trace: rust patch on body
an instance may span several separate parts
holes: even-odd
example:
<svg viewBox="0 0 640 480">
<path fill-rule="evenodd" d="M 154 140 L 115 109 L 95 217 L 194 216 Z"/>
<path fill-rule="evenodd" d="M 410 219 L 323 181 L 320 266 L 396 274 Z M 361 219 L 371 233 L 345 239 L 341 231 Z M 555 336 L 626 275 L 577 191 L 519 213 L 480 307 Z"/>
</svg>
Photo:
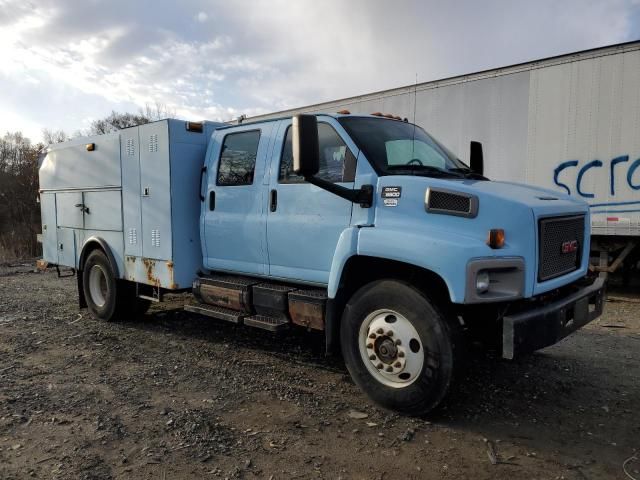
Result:
<svg viewBox="0 0 640 480">
<path fill-rule="evenodd" d="M 319 330 L 325 330 L 325 310 L 324 305 L 320 304 L 308 303 L 297 301 L 289 301 L 289 312 L 293 323 L 310 329 Z"/>
<path fill-rule="evenodd" d="M 166 263 L 167 267 L 167 269 L 169 276 L 169 289 L 178 289 L 179 287 L 174 281 L 174 264 L 171 260 Z"/>
<path fill-rule="evenodd" d="M 209 304 L 239 311 L 249 311 L 248 298 L 246 289 L 241 288 L 237 289 L 217 285 L 203 284 L 200 287 L 199 292 L 204 302 Z"/>
<path fill-rule="evenodd" d="M 174 263 L 171 261 L 164 262 L 160 260 L 156 260 L 148 258 L 143 258 L 142 261 L 144 265 L 148 285 L 149 284 L 157 287 L 161 287 L 161 281 L 158 274 L 158 269 L 163 262 L 166 266 L 168 277 L 167 287 L 166 288 L 175 290 L 179 288 L 179 285 L 174 280 Z"/>
<path fill-rule="evenodd" d="M 155 286 L 160 287 L 160 280 L 156 277 L 155 273 L 156 261 L 152 259 L 147 258 L 143 258 L 143 263 L 145 267 L 146 274 L 148 283 Z"/>
<path fill-rule="evenodd" d="M 327 302 L 326 292 L 315 290 L 290 292 L 288 301 L 289 313 L 294 324 L 302 326 L 308 329 L 321 330 L 325 330 L 326 300 Z"/>
<path fill-rule="evenodd" d="M 136 273 L 136 269 L 137 257 L 133 256 L 125 256 L 125 263 L 126 261 L 125 270 L 126 274 L 129 281 L 136 281 L 135 275 Z"/>
</svg>

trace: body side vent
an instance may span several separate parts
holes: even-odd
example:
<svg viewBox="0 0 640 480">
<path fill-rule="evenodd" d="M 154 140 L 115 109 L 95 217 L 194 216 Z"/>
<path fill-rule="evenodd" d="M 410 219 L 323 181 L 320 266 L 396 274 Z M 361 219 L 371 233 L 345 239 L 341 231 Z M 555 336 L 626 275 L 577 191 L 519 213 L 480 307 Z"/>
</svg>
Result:
<svg viewBox="0 0 640 480">
<path fill-rule="evenodd" d="M 135 152 L 135 149 L 134 140 L 130 138 L 131 139 L 127 139 L 126 144 L 126 151 L 128 156 L 134 156 Z"/>
<path fill-rule="evenodd" d="M 158 151 L 158 135 L 156 134 L 152 134 L 151 136 L 150 134 L 149 147 L 149 151 L 150 153 L 154 153 Z"/>
</svg>

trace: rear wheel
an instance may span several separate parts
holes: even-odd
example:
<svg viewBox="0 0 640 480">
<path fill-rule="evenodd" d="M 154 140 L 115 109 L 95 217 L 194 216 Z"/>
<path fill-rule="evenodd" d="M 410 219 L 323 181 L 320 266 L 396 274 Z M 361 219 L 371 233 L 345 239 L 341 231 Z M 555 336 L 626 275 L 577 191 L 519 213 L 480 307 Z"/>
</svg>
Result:
<svg viewBox="0 0 640 480">
<path fill-rule="evenodd" d="M 366 285 L 357 292 L 346 306 L 341 325 L 341 346 L 346 365 L 356 384 L 374 401 L 384 407 L 414 415 L 425 414 L 437 406 L 447 393 L 453 375 L 455 347 L 450 328 L 444 316 L 423 293 L 408 284 L 393 280 L 382 280 Z"/>
<path fill-rule="evenodd" d="M 127 314 L 136 315 L 142 314 L 149 308 L 150 302 L 137 299 L 134 284 L 116 279 L 113 269 L 106 255 L 100 250 L 96 249 L 91 252 L 85 261 L 82 280 L 84 294 L 88 308 L 92 315 L 99 319 L 109 321 L 120 319 Z"/>
</svg>

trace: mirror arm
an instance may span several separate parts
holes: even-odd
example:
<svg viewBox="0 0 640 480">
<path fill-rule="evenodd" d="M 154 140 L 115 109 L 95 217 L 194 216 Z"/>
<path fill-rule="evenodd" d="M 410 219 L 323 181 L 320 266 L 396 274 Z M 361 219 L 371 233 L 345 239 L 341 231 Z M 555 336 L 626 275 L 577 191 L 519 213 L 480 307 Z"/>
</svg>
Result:
<svg viewBox="0 0 640 480">
<path fill-rule="evenodd" d="M 344 187 L 314 176 L 309 177 L 305 177 L 305 181 L 317 186 L 351 202 L 360 204 L 361 208 L 371 208 L 373 201 L 373 185 L 364 185 L 359 189 L 355 190 Z"/>
</svg>

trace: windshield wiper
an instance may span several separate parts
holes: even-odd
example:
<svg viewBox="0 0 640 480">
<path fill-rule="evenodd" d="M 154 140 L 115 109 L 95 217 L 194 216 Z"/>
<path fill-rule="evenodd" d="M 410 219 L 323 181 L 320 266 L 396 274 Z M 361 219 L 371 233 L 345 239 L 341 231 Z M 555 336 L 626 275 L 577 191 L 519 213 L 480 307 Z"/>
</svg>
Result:
<svg viewBox="0 0 640 480">
<path fill-rule="evenodd" d="M 427 165 L 417 165 L 413 164 L 411 165 L 393 165 L 386 168 L 387 171 L 407 171 L 413 174 L 418 174 L 432 176 L 440 176 L 460 178 L 465 177 L 461 173 L 449 170 L 446 170 L 431 166 Z"/>
<path fill-rule="evenodd" d="M 455 168 L 450 168 L 449 171 L 458 173 L 462 174 L 465 178 L 474 179 L 484 180 L 488 180 L 488 178 L 466 167 L 457 167 Z"/>
</svg>

